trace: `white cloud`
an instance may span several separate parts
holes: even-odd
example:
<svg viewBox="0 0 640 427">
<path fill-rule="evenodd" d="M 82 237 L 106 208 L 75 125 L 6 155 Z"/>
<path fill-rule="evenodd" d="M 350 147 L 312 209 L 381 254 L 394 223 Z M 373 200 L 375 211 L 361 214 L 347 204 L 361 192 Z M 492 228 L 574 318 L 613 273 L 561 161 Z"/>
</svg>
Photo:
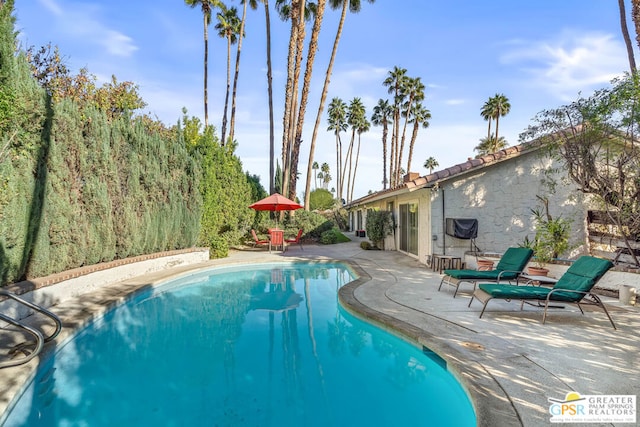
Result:
<svg viewBox="0 0 640 427">
<path fill-rule="evenodd" d="M 613 78 L 622 74 L 628 67 L 625 61 L 626 55 L 626 49 L 619 39 L 612 35 L 598 32 L 586 33 L 564 32 L 554 39 L 544 40 L 533 42 L 513 41 L 509 44 L 510 48 L 500 59 L 503 64 L 519 67 L 526 75 L 529 80 L 525 83 L 536 85 L 563 100 L 573 99 L 578 92 L 589 92 L 597 88 L 606 86 Z"/>
<path fill-rule="evenodd" d="M 103 37 L 100 41 L 109 53 L 115 56 L 128 57 L 132 55 L 138 48 L 134 43 L 132 38 L 116 31 L 105 29 Z"/>
<path fill-rule="evenodd" d="M 40 0 L 40 2 L 43 6 L 54 14 L 58 16 L 62 15 L 63 13 L 62 8 L 53 0 Z"/>
<path fill-rule="evenodd" d="M 112 28 L 107 24 L 103 22 L 101 14 L 102 9 L 96 5 L 78 4 L 67 4 L 63 8 L 54 0 L 40 0 L 41 4 L 52 13 L 53 23 L 60 33 L 64 34 L 85 42 L 100 46 L 101 50 L 111 55 L 121 57 L 130 57 L 138 48 L 132 38 Z"/>
</svg>

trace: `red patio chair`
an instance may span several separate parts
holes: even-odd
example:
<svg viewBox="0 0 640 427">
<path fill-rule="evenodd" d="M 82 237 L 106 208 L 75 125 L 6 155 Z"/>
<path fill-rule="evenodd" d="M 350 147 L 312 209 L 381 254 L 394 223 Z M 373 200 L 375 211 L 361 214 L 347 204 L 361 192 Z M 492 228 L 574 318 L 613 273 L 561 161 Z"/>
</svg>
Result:
<svg viewBox="0 0 640 427">
<path fill-rule="evenodd" d="M 282 230 L 271 230 L 270 234 L 269 245 L 269 251 L 271 252 L 272 247 L 276 248 L 280 245 L 281 251 L 284 251 L 284 231 Z"/>
<path fill-rule="evenodd" d="M 254 248 L 261 245 L 269 245 L 270 243 L 269 239 L 261 240 L 258 238 L 254 229 L 251 230 L 251 231 L 254 241 Z"/>
<path fill-rule="evenodd" d="M 303 233 L 303 229 L 300 229 L 298 232 L 296 237 L 295 238 L 285 239 L 285 243 L 289 244 L 296 243 L 300 246 L 301 250 L 303 250 L 301 238 Z"/>
</svg>

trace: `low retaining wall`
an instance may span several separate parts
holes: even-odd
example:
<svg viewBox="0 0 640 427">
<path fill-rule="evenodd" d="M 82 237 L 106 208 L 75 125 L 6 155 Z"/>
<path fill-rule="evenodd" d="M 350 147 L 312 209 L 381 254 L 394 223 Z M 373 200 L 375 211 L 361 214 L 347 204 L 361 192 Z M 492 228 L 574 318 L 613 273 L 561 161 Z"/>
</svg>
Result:
<svg viewBox="0 0 640 427">
<path fill-rule="evenodd" d="M 4 288 L 9 291 L 20 296 L 24 299 L 46 308 L 53 306 L 59 301 L 78 296 L 97 289 L 106 286 L 131 278 L 175 267 L 199 263 L 209 260 L 209 248 L 190 248 L 181 250 L 161 252 L 152 254 L 144 255 L 83 267 L 44 277 L 16 283 Z M 0 311 L 6 315 L 17 320 L 23 319 L 31 314 L 31 310 L 10 300 L 0 301 Z"/>
</svg>

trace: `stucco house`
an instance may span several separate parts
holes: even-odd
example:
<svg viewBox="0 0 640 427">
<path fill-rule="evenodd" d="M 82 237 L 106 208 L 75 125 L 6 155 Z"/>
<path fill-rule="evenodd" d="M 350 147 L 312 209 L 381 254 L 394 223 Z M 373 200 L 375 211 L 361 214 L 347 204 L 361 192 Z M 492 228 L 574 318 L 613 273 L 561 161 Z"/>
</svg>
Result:
<svg viewBox="0 0 640 427">
<path fill-rule="evenodd" d="M 348 204 L 349 217 L 351 230 L 365 230 L 367 212 L 378 209 L 392 211 L 395 219 L 396 226 L 394 234 L 385 239 L 384 250 L 399 250 L 428 264 L 434 254 L 462 257 L 468 251 L 501 254 L 509 247 L 521 245 L 527 236 L 531 239 L 535 233 L 532 209 L 541 208 L 542 204 L 536 196 L 549 198 L 549 212 L 554 219 L 559 216 L 572 220 L 571 254 L 563 254 L 567 257 L 586 252 L 587 237 L 586 224 L 587 208 L 582 194 L 566 179 L 560 164 L 552 158 L 540 145 L 531 142 L 518 145 L 423 176 L 409 173 L 401 186 L 367 195 Z M 473 239 L 454 237 L 451 227 L 456 219 L 477 220 L 477 236 Z M 550 181 L 556 185 L 553 189 L 549 185 Z"/>
</svg>

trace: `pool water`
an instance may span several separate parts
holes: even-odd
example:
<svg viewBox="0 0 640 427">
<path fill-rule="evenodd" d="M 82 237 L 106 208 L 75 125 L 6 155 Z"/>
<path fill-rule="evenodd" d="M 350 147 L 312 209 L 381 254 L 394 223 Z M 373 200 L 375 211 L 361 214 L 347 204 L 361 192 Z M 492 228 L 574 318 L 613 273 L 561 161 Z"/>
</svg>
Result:
<svg viewBox="0 0 640 427">
<path fill-rule="evenodd" d="M 355 278 L 344 264 L 298 263 L 215 269 L 185 277 L 142 293 L 106 314 L 59 348 L 55 355 L 41 366 L 35 379 L 14 407 L 3 426 L 123 426 L 474 426 L 476 416 L 466 393 L 439 358 L 358 319 L 339 308 L 337 289 Z"/>
</svg>

